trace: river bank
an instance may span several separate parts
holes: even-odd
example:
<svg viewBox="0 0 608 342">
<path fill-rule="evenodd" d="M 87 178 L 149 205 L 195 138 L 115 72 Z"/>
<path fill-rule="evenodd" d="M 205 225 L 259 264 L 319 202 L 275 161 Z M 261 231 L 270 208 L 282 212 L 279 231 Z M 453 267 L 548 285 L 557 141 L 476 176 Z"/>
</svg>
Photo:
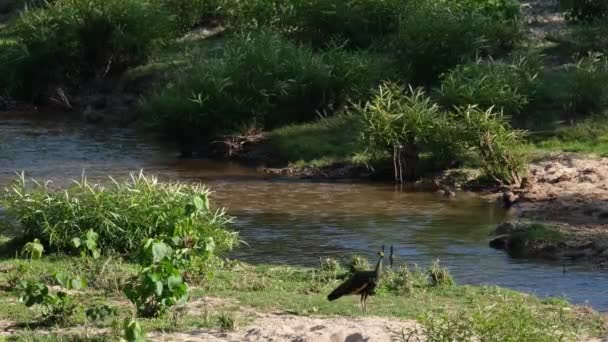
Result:
<svg viewBox="0 0 608 342">
<path fill-rule="evenodd" d="M 367 338 L 377 341 L 417 341 L 440 336 L 461 337 L 510 337 L 520 340 L 550 341 L 561 338 L 573 341 L 597 341 L 608 332 L 607 317 L 588 308 L 570 305 L 565 300 L 556 298 L 541 299 L 534 296 L 493 286 L 434 285 L 428 270 L 397 264 L 384 272 L 377 293 L 368 300 L 368 313 L 360 310 L 358 296 L 348 296 L 333 302 L 326 301 L 327 294 L 342 281 L 348 270 L 331 260 L 325 260 L 316 268 L 303 268 L 272 265 L 251 265 L 232 260 L 223 262 L 205 279 L 193 278 L 190 300 L 165 317 L 139 320 L 148 338 L 169 341 L 189 340 L 198 341 L 356 341 Z M 132 308 L 113 284 L 127 278 L 135 272 L 134 266 L 114 260 L 99 260 L 99 265 L 105 264 L 106 273 L 94 274 L 82 268 L 82 261 L 77 258 L 45 258 L 37 261 L 7 260 L 1 262 L 0 318 L 3 335 L 17 340 L 45 336 L 51 339 L 83 338 L 91 341 L 116 337 L 115 324 L 131 314 Z M 6 286 L 16 279 L 45 279 L 57 270 L 73 269 L 88 281 L 88 289 L 68 292 L 77 306 L 87 307 L 94 303 L 105 303 L 116 310 L 115 314 L 94 322 L 88 322 L 84 316 L 76 315 L 63 323 L 52 326 L 36 325 L 38 313 L 15 300 L 14 295 Z M 485 315 L 477 315 L 482 307 Z M 25 274 L 18 270 L 28 268 Z"/>
<path fill-rule="evenodd" d="M 511 209 L 516 216 L 516 220 L 499 226 L 496 231 L 499 236 L 491 242 L 491 246 L 507 250 L 511 254 L 517 256 L 549 258 L 559 260 L 574 260 L 591 262 L 601 267 L 608 266 L 608 158 L 588 158 L 574 154 L 556 154 L 530 164 L 527 181 L 520 187 L 511 189 L 507 196 L 510 200 Z"/>
</svg>

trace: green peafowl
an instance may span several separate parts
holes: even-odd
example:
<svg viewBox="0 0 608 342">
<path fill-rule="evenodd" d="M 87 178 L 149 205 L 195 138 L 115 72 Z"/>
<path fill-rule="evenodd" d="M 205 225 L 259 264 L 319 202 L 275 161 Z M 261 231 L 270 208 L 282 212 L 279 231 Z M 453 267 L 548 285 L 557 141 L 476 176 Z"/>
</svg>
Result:
<svg viewBox="0 0 608 342">
<path fill-rule="evenodd" d="M 328 295 L 327 299 L 331 301 L 335 300 L 345 295 L 361 295 L 361 306 L 363 311 L 366 311 L 366 301 L 368 296 L 373 295 L 381 274 L 382 265 L 382 261 L 384 257 L 384 245 L 378 254 L 379 258 L 374 271 L 360 271 L 356 272 L 347 280 L 340 285 Z"/>
</svg>

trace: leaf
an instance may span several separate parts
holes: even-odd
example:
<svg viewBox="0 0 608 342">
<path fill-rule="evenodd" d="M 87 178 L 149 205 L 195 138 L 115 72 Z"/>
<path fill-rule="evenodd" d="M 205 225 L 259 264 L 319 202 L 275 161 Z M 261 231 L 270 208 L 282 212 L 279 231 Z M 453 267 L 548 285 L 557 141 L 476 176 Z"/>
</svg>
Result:
<svg viewBox="0 0 608 342">
<path fill-rule="evenodd" d="M 162 282 L 163 281 L 156 281 L 155 286 L 155 292 L 158 297 L 162 296 L 164 286 Z"/>
<path fill-rule="evenodd" d="M 169 290 L 173 291 L 175 289 L 179 287 L 184 283 L 182 277 L 180 276 L 170 276 L 167 280 L 167 282 Z"/>
<path fill-rule="evenodd" d="M 157 242 L 152 245 L 152 251 L 153 263 L 158 263 L 164 259 L 171 256 L 172 252 L 172 248 L 163 242 Z"/>
<path fill-rule="evenodd" d="M 96 251 L 95 249 L 92 253 L 94 259 L 98 259 L 100 256 L 100 251 L 96 249 Z"/>
<path fill-rule="evenodd" d="M 77 238 L 73 238 L 71 242 L 72 242 L 72 244 L 75 248 L 79 248 L 81 245 L 81 239 L 76 237 Z"/>
<path fill-rule="evenodd" d="M 129 320 L 127 317 L 124 322 L 124 327 L 125 339 L 129 342 L 144 342 L 145 340 L 144 336 L 144 332 L 139 323 L 135 319 Z"/>
<path fill-rule="evenodd" d="M 87 284 L 86 285 L 86 280 L 79 276 L 70 280 L 70 284 L 72 289 L 80 290 L 81 289 L 85 288 Z"/>
</svg>

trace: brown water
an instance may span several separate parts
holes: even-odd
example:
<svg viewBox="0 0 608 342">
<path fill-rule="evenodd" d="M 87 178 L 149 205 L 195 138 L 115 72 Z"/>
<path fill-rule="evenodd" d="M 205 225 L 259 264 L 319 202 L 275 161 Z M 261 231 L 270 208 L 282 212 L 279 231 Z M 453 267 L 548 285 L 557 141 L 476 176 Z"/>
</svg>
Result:
<svg viewBox="0 0 608 342">
<path fill-rule="evenodd" d="M 155 143 L 153 139 L 127 129 L 101 129 L 73 123 L 66 119 L 51 118 L 46 120 L 0 117 L 0 187 L 12 179 L 16 170 L 24 170 L 27 176 L 39 179 L 51 179 L 65 185 L 71 178 L 79 178 L 84 168 L 89 178 L 103 180 L 109 175 L 121 178 L 142 168 L 146 173 L 158 175 L 162 179 L 203 182 L 214 190 L 214 198 L 236 218 L 234 227 L 248 244 L 239 248 L 230 256 L 255 263 L 284 263 L 300 265 L 316 265 L 321 257 L 345 258 L 354 253 L 365 254 L 373 258 L 374 251 L 382 244 L 395 245 L 398 263 L 426 265 L 438 257 L 449 268 L 459 283 L 499 285 L 544 296 L 564 296 L 576 303 L 587 303 L 600 310 L 608 311 L 608 272 L 595 270 L 582 266 L 568 265 L 568 272 L 562 274 L 562 265 L 528 260 L 514 260 L 488 246 L 491 230 L 507 215 L 497 205 L 470 194 L 460 193 L 454 198 L 446 198 L 436 194 L 402 191 L 389 184 L 311 182 L 264 176 L 251 169 L 230 163 L 220 163 L 203 160 L 179 160 L 175 149 Z"/>
</svg>

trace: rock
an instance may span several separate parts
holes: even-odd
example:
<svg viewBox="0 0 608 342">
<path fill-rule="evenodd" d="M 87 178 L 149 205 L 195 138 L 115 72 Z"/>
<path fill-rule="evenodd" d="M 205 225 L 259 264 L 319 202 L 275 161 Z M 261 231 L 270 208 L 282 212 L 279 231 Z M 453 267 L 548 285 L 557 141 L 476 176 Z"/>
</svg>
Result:
<svg viewBox="0 0 608 342">
<path fill-rule="evenodd" d="M 519 196 L 515 194 L 511 191 L 507 191 L 503 193 L 502 198 L 503 204 L 505 208 L 509 208 L 519 200 Z"/>
<path fill-rule="evenodd" d="M 515 226 L 513 223 L 509 222 L 504 222 L 497 226 L 496 230 L 495 228 L 495 233 L 500 235 L 501 234 L 509 234 L 514 231 L 516 227 Z"/>
<path fill-rule="evenodd" d="M 508 248 L 507 247 L 509 242 L 509 237 L 506 233 L 497 237 L 490 241 L 489 245 L 491 248 L 503 250 Z"/>
</svg>

